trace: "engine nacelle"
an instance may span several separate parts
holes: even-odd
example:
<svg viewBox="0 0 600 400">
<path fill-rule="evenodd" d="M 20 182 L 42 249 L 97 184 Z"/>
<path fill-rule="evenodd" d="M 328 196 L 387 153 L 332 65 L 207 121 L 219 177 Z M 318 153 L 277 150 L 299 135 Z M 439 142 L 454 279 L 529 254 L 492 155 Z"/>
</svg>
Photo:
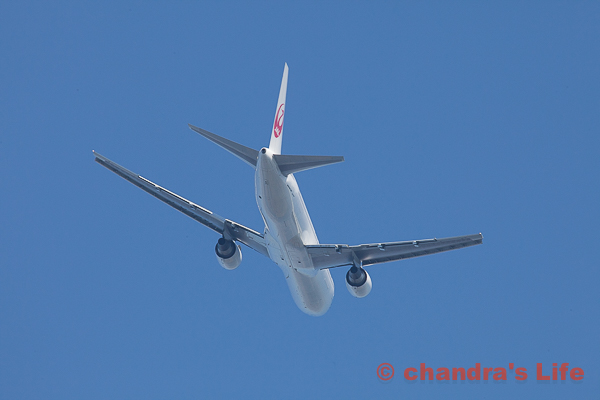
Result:
<svg viewBox="0 0 600 400">
<path fill-rule="evenodd" d="M 219 262 L 222 267 L 228 270 L 232 270 L 238 267 L 242 260 L 242 255 L 240 246 L 234 242 L 221 237 L 215 247 L 215 251 Z"/>
<path fill-rule="evenodd" d="M 372 288 L 372 284 L 371 279 L 369 275 L 364 269 L 354 266 L 349 269 L 346 275 L 346 286 L 348 290 L 353 296 L 358 298 L 362 298 L 368 295 Z"/>
</svg>

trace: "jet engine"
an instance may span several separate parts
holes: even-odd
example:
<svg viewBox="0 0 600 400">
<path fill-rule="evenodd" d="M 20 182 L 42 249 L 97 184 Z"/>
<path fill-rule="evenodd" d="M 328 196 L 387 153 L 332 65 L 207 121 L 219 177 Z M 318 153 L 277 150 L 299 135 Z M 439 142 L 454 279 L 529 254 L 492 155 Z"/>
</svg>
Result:
<svg viewBox="0 0 600 400">
<path fill-rule="evenodd" d="M 349 269 L 346 275 L 346 286 L 348 290 L 353 296 L 358 298 L 362 298 L 368 295 L 372 288 L 372 284 L 371 279 L 368 273 L 362 268 L 354 266 Z"/>
<path fill-rule="evenodd" d="M 232 270 L 238 267 L 242 260 L 242 255 L 240 246 L 233 241 L 221 237 L 218 241 L 215 247 L 215 251 L 219 262 L 222 267 L 228 270 Z"/>
</svg>

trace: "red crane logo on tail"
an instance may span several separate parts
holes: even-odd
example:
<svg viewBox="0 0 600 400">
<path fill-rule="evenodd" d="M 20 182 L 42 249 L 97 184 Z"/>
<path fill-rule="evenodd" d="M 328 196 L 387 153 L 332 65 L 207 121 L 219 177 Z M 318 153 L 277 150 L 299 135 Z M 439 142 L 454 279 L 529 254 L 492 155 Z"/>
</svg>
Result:
<svg viewBox="0 0 600 400">
<path fill-rule="evenodd" d="M 276 114 L 275 120 L 274 122 L 273 131 L 275 138 L 277 138 L 281 135 L 282 131 L 284 114 L 285 111 L 284 106 L 285 103 L 282 103 L 279 107 Z"/>
</svg>

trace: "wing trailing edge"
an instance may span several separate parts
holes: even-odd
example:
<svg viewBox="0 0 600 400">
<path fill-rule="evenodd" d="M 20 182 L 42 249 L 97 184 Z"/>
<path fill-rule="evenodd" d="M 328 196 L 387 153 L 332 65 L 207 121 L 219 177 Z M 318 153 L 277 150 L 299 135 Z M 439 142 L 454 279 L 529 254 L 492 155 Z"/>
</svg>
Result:
<svg viewBox="0 0 600 400">
<path fill-rule="evenodd" d="M 421 256 L 482 244 L 483 237 L 481 233 L 477 234 L 455 237 L 395 242 L 365 244 L 353 246 L 342 244 L 322 244 L 305 246 L 312 259 L 314 267 L 318 269 L 332 268 L 359 263 L 362 266 L 366 266 Z"/>
<path fill-rule="evenodd" d="M 94 151 L 95 161 L 151 195 L 214 231 L 230 239 L 238 241 L 258 252 L 268 257 L 269 256 L 264 237 L 258 232 L 228 219 L 226 219 L 182 197 L 127 169 Z"/>
</svg>

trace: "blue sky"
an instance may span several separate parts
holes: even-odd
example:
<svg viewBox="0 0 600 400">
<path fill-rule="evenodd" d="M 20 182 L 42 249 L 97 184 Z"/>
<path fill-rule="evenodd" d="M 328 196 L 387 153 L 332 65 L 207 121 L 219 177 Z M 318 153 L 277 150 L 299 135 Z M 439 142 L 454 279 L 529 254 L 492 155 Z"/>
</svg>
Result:
<svg viewBox="0 0 600 400">
<path fill-rule="evenodd" d="M 591 398 L 600 391 L 599 234 L 600 7 L 594 2 L 475 2 L 447 3 L 338 2 L 318 3 L 260 2 L 249 5 L 217 2 L 13 3 L 0 3 L 0 185 L 0 398 L 355 398 L 542 399 Z M 233 272 L 220 268 L 214 256 L 215 233 L 153 198 L 93 162 L 92 149 L 223 216 L 259 230 L 264 228 L 254 200 L 253 169 L 186 128 L 188 122 L 257 149 L 268 144 L 284 62 L 290 67 L 283 149 L 284 153 L 344 155 L 345 163 L 296 174 L 321 243 L 353 244 L 484 233 L 483 246 L 369 268 L 374 288 L 366 299 L 353 299 L 344 287 L 344 268 L 331 271 L 337 288 L 332 307 L 324 317 L 312 318 L 297 310 L 278 267 L 246 247 L 242 265 Z M 432 367 L 527 367 L 529 380 L 517 384 L 511 371 L 506 382 L 406 382 L 401 371 L 424 363 Z M 536 362 L 548 369 L 554 362 L 582 368 L 586 377 L 581 381 L 539 383 L 535 378 Z M 386 384 L 377 378 L 376 367 L 385 361 L 395 366 L 396 376 Z"/>
</svg>

